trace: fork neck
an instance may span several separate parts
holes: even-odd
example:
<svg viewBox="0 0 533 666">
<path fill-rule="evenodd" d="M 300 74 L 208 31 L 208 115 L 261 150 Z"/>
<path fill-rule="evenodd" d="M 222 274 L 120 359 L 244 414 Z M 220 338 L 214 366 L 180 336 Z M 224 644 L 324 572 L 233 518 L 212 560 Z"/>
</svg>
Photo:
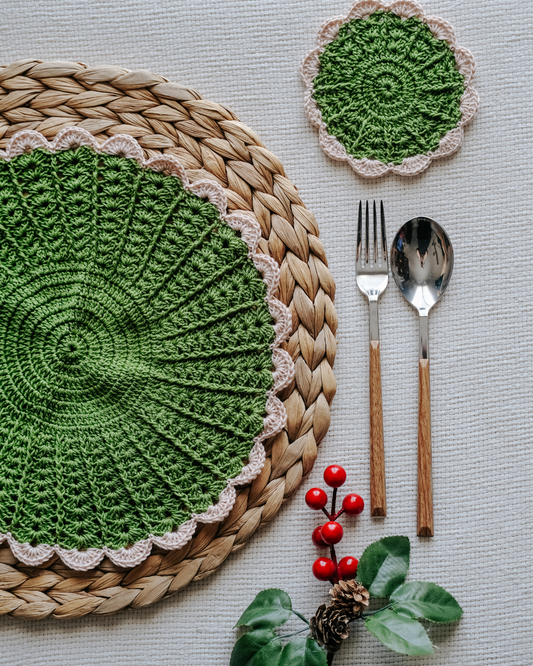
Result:
<svg viewBox="0 0 533 666">
<path fill-rule="evenodd" d="M 378 307 L 378 302 L 377 298 L 374 300 L 369 300 L 369 326 L 370 342 L 379 341 L 379 330 Z"/>
</svg>

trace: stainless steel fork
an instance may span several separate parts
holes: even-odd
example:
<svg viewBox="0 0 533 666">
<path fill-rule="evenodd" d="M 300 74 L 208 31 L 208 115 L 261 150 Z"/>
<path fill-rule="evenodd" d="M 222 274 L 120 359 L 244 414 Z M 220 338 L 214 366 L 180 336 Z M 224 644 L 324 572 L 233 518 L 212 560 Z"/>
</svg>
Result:
<svg viewBox="0 0 533 666">
<path fill-rule="evenodd" d="M 363 240 L 363 218 L 362 201 L 359 205 L 356 258 L 356 274 L 357 284 L 361 292 L 368 298 L 369 306 L 370 359 L 369 367 L 370 393 L 370 458 L 371 516 L 386 516 L 386 494 L 381 380 L 379 329 L 378 308 L 378 299 L 387 287 L 388 279 L 388 255 L 386 239 L 384 209 L 382 200 L 380 206 L 381 248 L 378 238 L 378 229 L 376 209 L 376 202 L 373 203 L 373 235 L 372 248 L 370 248 L 369 219 L 369 206 L 367 201 L 366 206 L 364 244 Z"/>
</svg>

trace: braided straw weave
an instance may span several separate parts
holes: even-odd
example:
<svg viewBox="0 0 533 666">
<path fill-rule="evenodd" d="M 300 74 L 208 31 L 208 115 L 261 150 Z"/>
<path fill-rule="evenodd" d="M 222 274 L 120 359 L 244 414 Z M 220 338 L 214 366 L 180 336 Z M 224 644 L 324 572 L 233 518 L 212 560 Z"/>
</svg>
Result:
<svg viewBox="0 0 533 666">
<path fill-rule="evenodd" d="M 51 140 L 63 127 L 80 126 L 102 141 L 118 133 L 135 137 L 149 158 L 164 152 L 173 155 L 183 164 L 191 181 L 206 178 L 217 181 L 226 191 L 229 209 L 254 214 L 263 231 L 258 250 L 273 257 L 280 265 L 281 274 L 278 298 L 289 307 L 292 317 L 292 332 L 284 347 L 295 360 L 295 379 L 280 395 L 288 414 L 287 428 L 265 444 L 267 459 L 262 471 L 252 484 L 239 490 L 234 507 L 224 522 L 200 526 L 196 535 L 183 549 L 176 551 L 153 550 L 149 558 L 133 569 L 122 569 L 105 558 L 97 568 L 88 572 L 70 570 L 56 556 L 37 568 L 20 564 L 6 545 L 0 546 L 0 613 L 28 619 L 77 618 L 90 613 L 108 615 L 129 607 L 142 608 L 178 591 L 190 583 L 212 574 L 231 553 L 242 548 L 255 531 L 274 517 L 314 465 L 318 445 L 326 433 L 330 420 L 330 404 L 337 388 L 332 368 L 335 355 L 337 319 L 333 303 L 335 288 L 314 216 L 306 209 L 295 186 L 287 179 L 280 161 L 264 147 L 258 136 L 225 107 L 202 99 L 197 92 L 144 70 L 132 71 L 110 66 L 92 68 L 75 62 L 25 60 L 0 68 L 0 148 L 5 148 L 10 138 L 22 129 L 35 129 Z"/>
</svg>

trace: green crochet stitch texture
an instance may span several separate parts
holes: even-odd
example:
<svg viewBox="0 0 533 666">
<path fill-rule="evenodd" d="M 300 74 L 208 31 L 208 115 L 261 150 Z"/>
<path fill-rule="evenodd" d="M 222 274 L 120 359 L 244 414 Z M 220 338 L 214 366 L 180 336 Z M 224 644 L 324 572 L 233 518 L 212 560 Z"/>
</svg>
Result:
<svg viewBox="0 0 533 666">
<path fill-rule="evenodd" d="M 327 45 L 319 58 L 320 70 L 314 81 L 314 97 L 330 135 L 334 135 L 350 155 L 358 159 L 368 158 L 399 165 L 405 158 L 426 153 L 437 149 L 441 138 L 456 126 L 461 118 L 460 99 L 464 91 L 465 80 L 457 68 L 454 55 L 448 43 L 433 36 L 428 26 L 415 16 L 405 20 L 391 12 L 376 12 L 363 19 L 355 19 L 342 25 L 336 39 Z"/>
<path fill-rule="evenodd" d="M 249 249 L 211 203 L 184 189 L 179 178 L 141 167 L 135 160 L 101 153 L 85 146 L 52 154 L 41 149 L 0 162 L 0 532 L 12 534 L 19 542 L 82 549 L 106 546 L 117 550 L 153 535 L 163 535 L 216 502 L 228 479 L 238 475 L 263 424 L 267 394 L 273 383 L 271 345 L 275 336 L 263 278 L 247 255 Z"/>
</svg>

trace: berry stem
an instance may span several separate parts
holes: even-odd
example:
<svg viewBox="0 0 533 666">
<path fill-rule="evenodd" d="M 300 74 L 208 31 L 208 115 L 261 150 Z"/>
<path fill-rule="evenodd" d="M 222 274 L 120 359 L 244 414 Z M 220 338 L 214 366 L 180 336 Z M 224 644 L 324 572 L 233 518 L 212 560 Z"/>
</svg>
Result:
<svg viewBox="0 0 533 666">
<path fill-rule="evenodd" d="M 327 516 L 328 520 L 332 520 L 332 518 L 329 512 L 323 506 L 322 510 L 326 516 Z"/>
<path fill-rule="evenodd" d="M 330 544 L 330 552 L 331 558 L 335 565 L 335 573 L 330 582 L 333 585 L 339 582 L 339 577 L 337 571 L 337 560 L 334 546 Z M 333 488 L 332 496 L 331 513 L 329 517 L 330 520 L 335 520 L 336 518 L 335 508 L 336 504 L 337 488 Z"/>
<path fill-rule="evenodd" d="M 340 517 L 345 511 L 344 507 L 343 509 L 342 507 L 338 512 L 331 517 L 330 520 L 336 521 L 338 517 Z"/>
<path fill-rule="evenodd" d="M 330 554 L 331 558 L 335 565 L 335 572 L 334 576 L 330 580 L 331 584 L 333 585 L 339 582 L 339 578 L 337 570 L 337 559 L 335 549 L 333 545 L 331 545 L 330 548 Z"/>
</svg>

